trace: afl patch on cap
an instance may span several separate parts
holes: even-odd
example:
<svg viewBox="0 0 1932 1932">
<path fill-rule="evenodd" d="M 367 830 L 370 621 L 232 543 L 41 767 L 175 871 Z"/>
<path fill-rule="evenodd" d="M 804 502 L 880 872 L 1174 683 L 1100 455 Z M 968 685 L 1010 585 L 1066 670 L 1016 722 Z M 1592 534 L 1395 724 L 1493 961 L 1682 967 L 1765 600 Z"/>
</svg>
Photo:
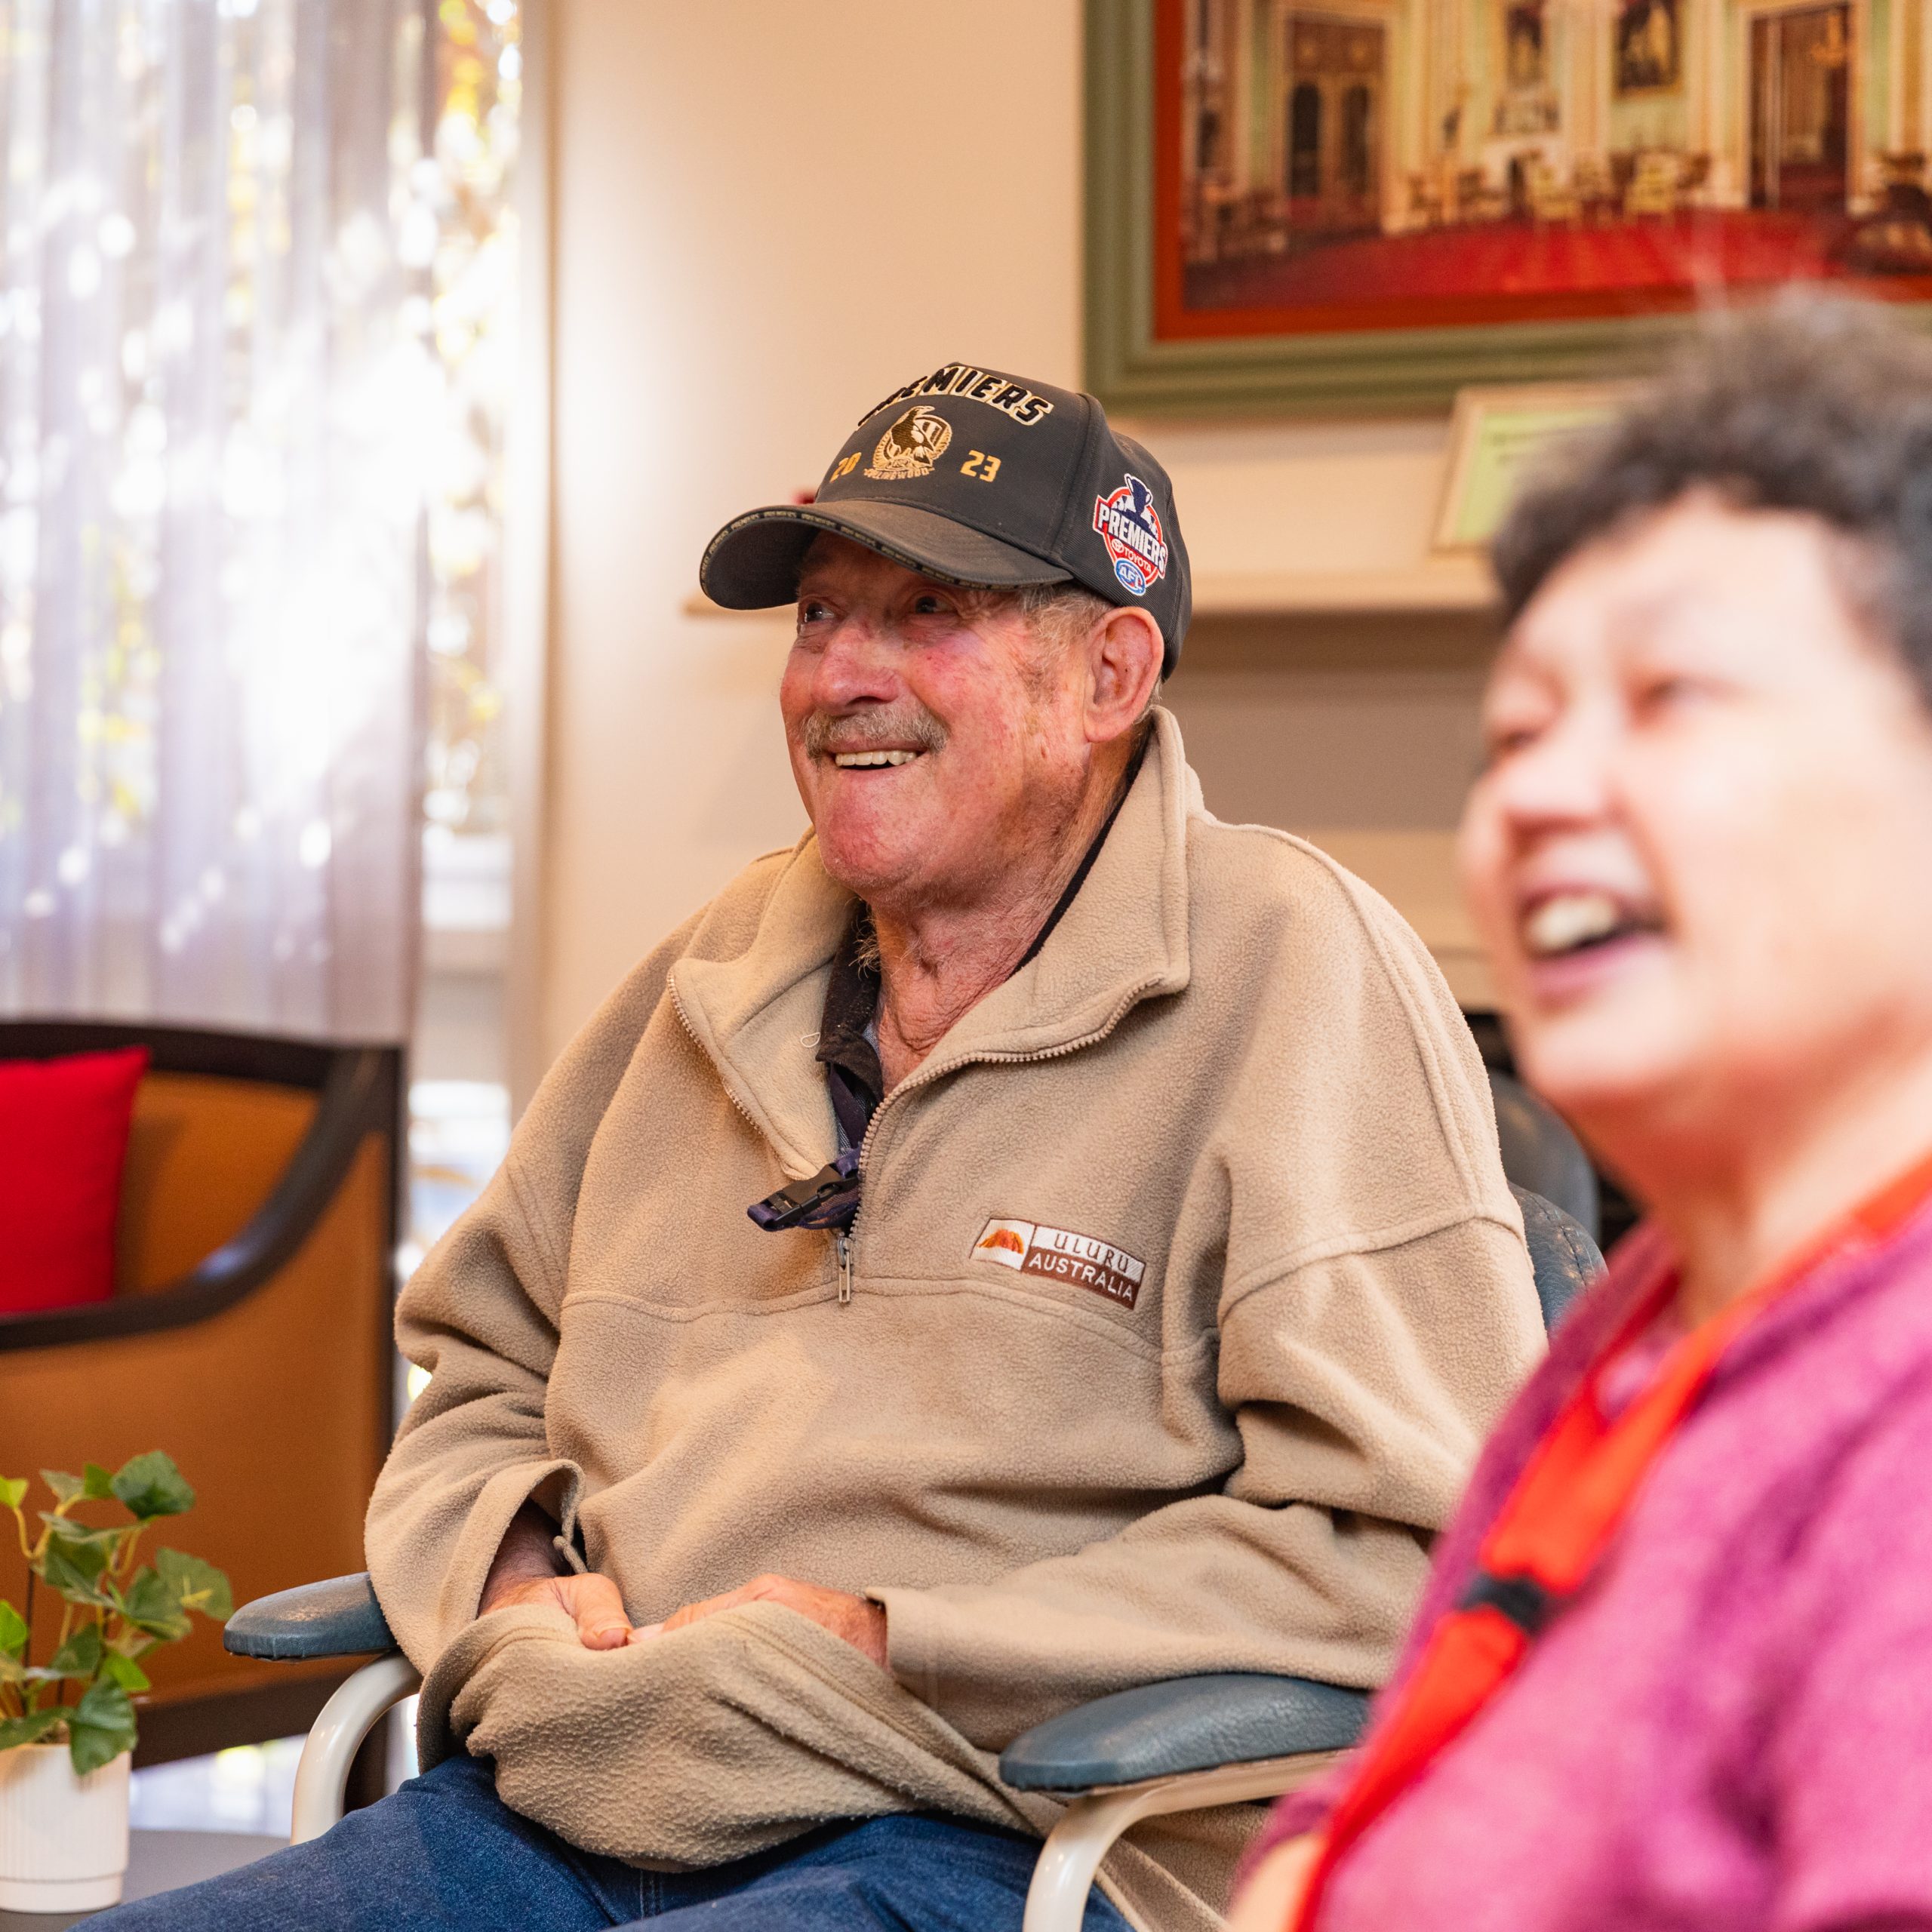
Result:
<svg viewBox="0 0 1932 1932">
<path fill-rule="evenodd" d="M 1093 527 L 1104 545 L 1118 581 L 1136 598 L 1143 598 L 1166 574 L 1169 551 L 1148 485 L 1140 477 L 1129 474 L 1118 489 L 1095 499 Z"/>
</svg>

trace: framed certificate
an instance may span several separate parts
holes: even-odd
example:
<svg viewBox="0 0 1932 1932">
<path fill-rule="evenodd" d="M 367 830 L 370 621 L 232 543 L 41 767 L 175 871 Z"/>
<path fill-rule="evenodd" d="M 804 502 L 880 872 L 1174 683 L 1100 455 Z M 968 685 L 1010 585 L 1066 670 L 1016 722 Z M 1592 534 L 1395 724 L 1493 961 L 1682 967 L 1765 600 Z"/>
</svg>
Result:
<svg viewBox="0 0 1932 1932">
<path fill-rule="evenodd" d="M 1484 549 L 1499 529 L 1519 488 L 1538 463 L 1567 438 L 1604 426 L 1637 392 L 1634 384 L 1605 383 L 1484 386 L 1464 389 L 1456 396 L 1444 491 L 1432 544 L 1437 554 L 1466 553 Z"/>
</svg>

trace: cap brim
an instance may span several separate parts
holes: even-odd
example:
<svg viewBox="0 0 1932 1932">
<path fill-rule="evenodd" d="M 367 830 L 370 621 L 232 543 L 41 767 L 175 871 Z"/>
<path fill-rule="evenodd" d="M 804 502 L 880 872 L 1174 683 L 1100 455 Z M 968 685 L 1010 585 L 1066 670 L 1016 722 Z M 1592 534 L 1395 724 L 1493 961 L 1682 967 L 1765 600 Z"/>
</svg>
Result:
<svg viewBox="0 0 1932 1932">
<path fill-rule="evenodd" d="M 804 556 L 814 537 L 826 532 L 842 537 L 896 563 L 941 581 L 980 588 L 1001 589 L 1072 581 L 1067 570 L 929 510 L 888 502 L 856 501 L 771 506 L 749 512 L 727 525 L 711 541 L 700 565 L 700 586 L 714 603 L 731 609 L 758 609 L 793 602 Z"/>
</svg>

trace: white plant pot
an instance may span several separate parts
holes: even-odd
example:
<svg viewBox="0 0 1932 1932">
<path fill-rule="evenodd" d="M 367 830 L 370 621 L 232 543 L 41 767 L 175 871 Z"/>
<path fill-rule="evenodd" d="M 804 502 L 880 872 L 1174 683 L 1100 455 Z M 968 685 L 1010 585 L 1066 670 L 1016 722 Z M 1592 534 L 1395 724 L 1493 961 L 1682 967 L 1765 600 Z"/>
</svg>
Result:
<svg viewBox="0 0 1932 1932">
<path fill-rule="evenodd" d="M 129 1753 L 82 1777 L 75 1774 L 66 1744 L 34 1743 L 0 1751 L 0 1910 L 29 1912 L 74 1912 L 99 1909 L 119 1902 L 129 1856 Z"/>
</svg>

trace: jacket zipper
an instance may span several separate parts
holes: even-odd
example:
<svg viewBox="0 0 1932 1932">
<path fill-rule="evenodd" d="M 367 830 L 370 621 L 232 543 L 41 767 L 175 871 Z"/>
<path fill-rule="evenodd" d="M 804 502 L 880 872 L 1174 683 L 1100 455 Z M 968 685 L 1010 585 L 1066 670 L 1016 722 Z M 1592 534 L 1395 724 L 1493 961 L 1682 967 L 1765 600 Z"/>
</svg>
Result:
<svg viewBox="0 0 1932 1932">
<path fill-rule="evenodd" d="M 867 1126 L 859 1152 L 858 1171 L 862 1180 L 881 1121 L 888 1108 L 903 1094 L 971 1064 L 1032 1064 L 1061 1057 L 1105 1039 L 1129 1011 L 1160 981 L 1152 977 L 1131 987 L 1105 1021 L 1091 1032 L 1054 1047 L 1030 1053 L 977 1053 L 920 1069 L 882 1099 Z M 853 1299 L 854 1244 L 861 1208 L 847 1229 L 834 1231 L 833 1240 L 839 1275 L 838 1303 L 848 1306 Z M 667 975 L 666 989 L 678 1020 L 700 1051 L 709 1054 L 685 1011 L 672 979 Z M 732 1106 L 761 1135 L 764 1130 L 721 1076 L 721 1083 Z"/>
<path fill-rule="evenodd" d="M 1099 1042 L 1109 1035 L 1126 1014 L 1160 981 L 1149 978 L 1130 989 L 1106 1020 L 1092 1032 L 1056 1046 L 1030 1053 L 976 1053 L 921 1068 L 882 1099 L 868 1125 L 860 1149 L 858 1171 L 862 1181 L 881 1121 L 888 1108 L 903 1094 L 968 1066 L 979 1064 L 1018 1065 L 1040 1063 L 1061 1057 Z M 863 1204 L 848 1229 L 838 1237 L 841 1271 L 841 1303 L 851 1300 L 853 1244 Z"/>
<path fill-rule="evenodd" d="M 712 1056 L 690 1021 L 670 977 L 667 974 L 666 988 L 675 1013 L 691 1041 L 707 1058 Z M 733 1108 L 764 1138 L 764 1130 L 748 1108 L 737 1097 L 721 1075 L 720 1084 Z"/>
</svg>

